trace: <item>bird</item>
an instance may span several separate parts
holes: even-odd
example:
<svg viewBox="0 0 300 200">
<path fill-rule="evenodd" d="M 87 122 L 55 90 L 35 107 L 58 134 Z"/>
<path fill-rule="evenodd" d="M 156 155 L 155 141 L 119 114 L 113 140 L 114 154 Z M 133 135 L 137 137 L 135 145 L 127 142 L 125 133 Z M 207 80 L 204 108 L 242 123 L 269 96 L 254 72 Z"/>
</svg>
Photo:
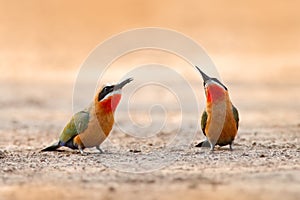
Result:
<svg viewBox="0 0 300 200">
<path fill-rule="evenodd" d="M 89 106 L 73 115 L 70 121 L 66 125 L 62 131 L 60 135 L 59 140 L 53 144 L 41 150 L 42 152 L 47 151 L 54 151 L 61 147 L 67 147 L 71 149 L 78 149 L 82 155 L 86 155 L 84 151 L 82 151 L 86 148 L 90 148 L 95 147 L 102 153 L 103 152 L 100 147 L 101 143 L 107 138 L 111 131 L 114 123 L 114 113 L 121 99 L 122 88 L 133 80 L 133 78 L 129 78 L 117 84 L 106 85 L 96 93 L 93 102 L 91 102 Z"/>
<path fill-rule="evenodd" d="M 232 103 L 230 99 L 227 87 L 216 78 L 213 78 L 209 76 L 202 71 L 196 66 L 195 66 L 202 76 L 206 99 L 206 107 L 202 113 L 201 122 L 201 128 L 203 133 L 206 139 L 195 146 L 197 147 L 210 147 L 210 150 L 213 151 L 216 145 L 223 146 L 229 145 L 230 150 L 232 150 L 232 145 L 235 138 L 237 134 L 239 126 L 239 114 L 237 109 Z"/>
</svg>

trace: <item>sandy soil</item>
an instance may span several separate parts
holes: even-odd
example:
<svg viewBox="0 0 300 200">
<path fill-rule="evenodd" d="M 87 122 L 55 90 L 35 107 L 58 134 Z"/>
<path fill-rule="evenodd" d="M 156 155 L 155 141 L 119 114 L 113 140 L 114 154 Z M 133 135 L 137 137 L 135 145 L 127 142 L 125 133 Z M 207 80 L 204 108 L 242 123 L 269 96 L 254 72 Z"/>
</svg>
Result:
<svg viewBox="0 0 300 200">
<path fill-rule="evenodd" d="M 88 156 L 81 156 L 78 152 L 65 149 L 59 152 L 39 152 L 40 149 L 55 140 L 71 114 L 72 81 L 68 83 L 41 82 L 37 83 L 17 81 L 11 82 L 7 81 L 4 86 L 1 82 L 1 92 L 3 96 L 1 100 L 0 129 L 1 138 L 0 145 L 0 199 L 126 199 L 199 199 L 203 198 L 230 199 L 298 199 L 300 194 L 300 156 L 299 133 L 300 129 L 299 116 L 299 101 L 293 105 L 289 104 L 287 99 L 291 98 L 298 99 L 300 95 L 294 92 L 286 93 L 289 98 L 285 98 L 271 99 L 270 96 L 258 95 L 265 92 L 276 94 L 285 94 L 285 86 L 279 86 L 275 84 L 268 84 L 260 88 L 259 92 L 252 88 L 252 94 L 246 92 L 241 88 L 250 88 L 254 86 L 245 84 L 241 87 L 241 83 L 228 83 L 231 90 L 241 112 L 241 124 L 239 133 L 232 152 L 226 147 L 218 149 L 213 154 L 206 150 L 191 147 L 204 137 L 199 130 L 189 147 L 176 146 L 168 149 L 164 146 L 172 132 L 165 132 L 152 140 L 134 141 L 131 136 L 121 133 L 116 127 L 108 140 L 123 147 L 115 148 L 107 143 L 103 145 L 104 154 L 99 154 L 96 150 L 90 149 Z M 155 155 L 147 154 L 155 148 L 165 150 L 163 155 L 173 161 L 162 168 L 145 173 L 128 173 L 115 170 L 119 163 L 136 164 L 136 168 L 144 170 L 152 169 Z M 191 129 L 192 124 L 185 124 L 182 129 L 188 134 Z M 289 91 L 296 91 L 300 88 L 296 85 L 289 85 Z M 121 118 L 119 123 L 128 123 L 125 119 Z M 282 105 L 276 110 L 272 109 L 278 105 Z M 256 95 L 255 99 L 249 97 Z M 131 167 L 129 171 L 135 171 Z"/>
</svg>

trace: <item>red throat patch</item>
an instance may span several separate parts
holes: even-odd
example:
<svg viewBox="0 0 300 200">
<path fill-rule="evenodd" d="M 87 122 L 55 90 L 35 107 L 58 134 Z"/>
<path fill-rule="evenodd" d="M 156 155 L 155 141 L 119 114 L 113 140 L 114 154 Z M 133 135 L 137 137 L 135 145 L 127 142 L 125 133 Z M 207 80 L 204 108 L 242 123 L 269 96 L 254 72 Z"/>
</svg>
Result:
<svg viewBox="0 0 300 200">
<path fill-rule="evenodd" d="M 114 112 L 119 103 L 121 98 L 121 94 L 116 94 L 100 102 L 98 103 L 100 103 L 102 108 L 108 113 L 109 112 Z"/>
<path fill-rule="evenodd" d="M 224 89 L 217 85 L 209 85 L 206 89 L 207 102 L 213 102 L 223 99 L 225 95 Z"/>
</svg>

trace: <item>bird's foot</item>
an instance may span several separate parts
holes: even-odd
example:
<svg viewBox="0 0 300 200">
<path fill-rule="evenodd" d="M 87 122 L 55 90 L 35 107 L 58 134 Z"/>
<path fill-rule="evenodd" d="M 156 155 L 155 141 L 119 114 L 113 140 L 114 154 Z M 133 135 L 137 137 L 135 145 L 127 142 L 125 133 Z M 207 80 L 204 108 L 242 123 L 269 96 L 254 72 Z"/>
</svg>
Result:
<svg viewBox="0 0 300 200">
<path fill-rule="evenodd" d="M 81 155 L 83 156 L 87 156 L 89 154 L 83 151 L 84 150 L 79 150 Z"/>
<path fill-rule="evenodd" d="M 79 150 L 82 156 L 84 156 L 88 155 L 86 152 L 85 153 L 81 147 L 78 147 Z"/>
<path fill-rule="evenodd" d="M 210 147 L 210 152 L 213 153 L 214 153 L 215 144 L 209 141 Z"/>
<path fill-rule="evenodd" d="M 98 153 L 103 153 L 103 150 L 99 147 L 101 146 L 97 146 L 96 149 L 100 152 Z"/>
</svg>

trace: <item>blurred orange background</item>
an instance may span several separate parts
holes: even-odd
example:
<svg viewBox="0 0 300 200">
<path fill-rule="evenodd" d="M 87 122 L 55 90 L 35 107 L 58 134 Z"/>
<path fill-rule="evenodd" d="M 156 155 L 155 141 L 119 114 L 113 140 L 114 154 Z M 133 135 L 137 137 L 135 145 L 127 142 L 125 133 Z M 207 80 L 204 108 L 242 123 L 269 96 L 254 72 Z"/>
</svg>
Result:
<svg viewBox="0 0 300 200">
<path fill-rule="evenodd" d="M 180 32 L 192 38 L 204 47 L 215 63 L 224 79 L 231 81 L 262 81 L 299 83 L 300 49 L 300 3 L 294 0 L 282 1 L 237 1 L 233 0 L 219 1 L 176 1 L 172 0 L 160 1 L 156 0 L 150 1 L 131 0 L 125 1 L 73 1 L 69 0 L 61 1 L 57 0 L 47 1 L 32 0 L 26 1 L 13 0 L 9 1 L 1 0 L 0 5 L 0 79 L 8 80 L 31 79 L 38 74 L 45 79 L 52 73 L 55 79 L 57 74 L 62 73 L 67 77 L 73 79 L 78 69 L 91 50 L 110 36 L 129 29 L 153 26 L 172 29 Z"/>
</svg>

